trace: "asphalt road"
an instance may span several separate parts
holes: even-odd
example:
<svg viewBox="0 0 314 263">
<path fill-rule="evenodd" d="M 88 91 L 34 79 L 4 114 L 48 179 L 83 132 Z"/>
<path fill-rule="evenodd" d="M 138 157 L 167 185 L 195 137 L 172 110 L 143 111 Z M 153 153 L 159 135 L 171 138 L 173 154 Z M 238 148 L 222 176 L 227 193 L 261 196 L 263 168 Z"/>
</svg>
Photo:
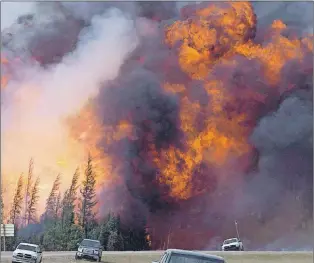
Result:
<svg viewBox="0 0 314 263">
<path fill-rule="evenodd" d="M 205 253 L 209 253 L 222 256 L 226 259 L 227 263 L 299 263 L 313 263 L 313 252 L 252 252 L 248 251 L 240 252 L 228 252 L 214 251 Z M 107 252 L 107 251 L 103 253 L 103 263 L 149 263 L 154 260 L 158 260 L 162 252 L 162 251 L 129 252 Z M 76 262 L 74 258 L 75 252 L 43 252 L 43 263 L 74 263 Z M 11 263 L 12 252 L 2 252 L 1 257 L 1 263 Z M 83 263 L 85 261 L 78 261 Z"/>
</svg>

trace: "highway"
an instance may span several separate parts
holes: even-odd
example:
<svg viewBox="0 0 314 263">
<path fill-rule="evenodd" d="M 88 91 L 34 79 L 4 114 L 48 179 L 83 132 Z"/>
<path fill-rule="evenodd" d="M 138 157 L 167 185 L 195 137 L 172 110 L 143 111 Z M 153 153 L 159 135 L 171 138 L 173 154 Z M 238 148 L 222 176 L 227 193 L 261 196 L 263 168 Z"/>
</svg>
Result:
<svg viewBox="0 0 314 263">
<path fill-rule="evenodd" d="M 272 262 L 281 263 L 313 263 L 313 252 L 272 252 L 268 251 L 258 252 L 249 251 L 239 252 L 229 252 L 213 251 L 211 252 L 205 252 L 212 254 L 221 256 L 225 258 L 227 263 L 268 263 Z M 107 252 L 107 251 L 103 253 L 102 263 L 150 263 L 154 260 L 158 260 L 163 251 L 155 251 L 133 252 Z M 74 258 L 75 252 L 43 252 L 43 263 L 72 263 L 76 262 Z M 11 263 L 12 252 L 1 252 L 1 263 Z M 78 262 L 84 262 L 83 260 Z"/>
</svg>

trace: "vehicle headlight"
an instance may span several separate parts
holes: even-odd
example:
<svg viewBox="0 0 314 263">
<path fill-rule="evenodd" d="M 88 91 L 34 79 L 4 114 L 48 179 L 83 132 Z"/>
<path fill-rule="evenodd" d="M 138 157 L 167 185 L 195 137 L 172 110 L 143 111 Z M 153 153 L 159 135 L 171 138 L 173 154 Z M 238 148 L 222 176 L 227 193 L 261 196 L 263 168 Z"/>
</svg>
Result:
<svg viewBox="0 0 314 263">
<path fill-rule="evenodd" d="M 83 252 L 83 248 L 79 247 L 78 250 L 78 252 Z"/>
<path fill-rule="evenodd" d="M 98 254 L 98 250 L 94 250 L 94 254 Z"/>
<path fill-rule="evenodd" d="M 32 256 L 33 259 L 37 259 L 37 256 L 35 255 Z"/>
<path fill-rule="evenodd" d="M 13 257 L 16 257 L 17 255 L 17 253 L 15 252 L 13 252 Z"/>
</svg>

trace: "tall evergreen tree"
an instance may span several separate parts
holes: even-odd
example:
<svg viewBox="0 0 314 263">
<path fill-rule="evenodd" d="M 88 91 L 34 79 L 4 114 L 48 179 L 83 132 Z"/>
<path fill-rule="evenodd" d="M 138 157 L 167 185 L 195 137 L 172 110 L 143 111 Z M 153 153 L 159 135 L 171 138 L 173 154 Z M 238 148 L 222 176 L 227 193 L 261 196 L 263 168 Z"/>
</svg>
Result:
<svg viewBox="0 0 314 263">
<path fill-rule="evenodd" d="M 85 171 L 85 178 L 82 184 L 83 186 L 80 190 L 81 195 L 80 214 L 80 222 L 81 226 L 83 229 L 84 233 L 84 237 L 87 238 L 88 236 L 89 227 L 94 223 L 95 219 L 95 214 L 93 210 L 94 210 L 96 203 L 97 205 L 96 194 L 96 188 L 95 190 L 96 182 L 95 175 L 93 171 L 92 162 L 91 156 L 89 154 L 88 159 L 88 160 Z"/>
<path fill-rule="evenodd" d="M 77 197 L 77 193 L 79 174 L 79 169 L 77 168 L 72 178 L 72 181 L 70 186 L 68 190 L 64 193 L 64 197 L 62 203 L 61 229 L 62 228 L 63 229 L 63 233 L 65 233 L 64 241 L 66 245 L 67 249 L 71 249 L 76 248 L 75 246 L 75 240 L 78 242 L 81 237 L 81 233 L 78 228 L 79 227 L 75 225 L 75 208 L 76 204 L 75 204 Z"/>
<path fill-rule="evenodd" d="M 31 200 L 30 201 L 31 197 L 33 176 L 33 159 L 30 159 L 28 170 L 28 174 L 25 189 L 25 197 L 24 214 L 24 220 L 23 224 L 24 226 L 28 223 L 29 213 L 28 207 L 29 207 Z"/>
<path fill-rule="evenodd" d="M 61 193 L 60 191 L 57 196 L 56 201 L 54 216 L 54 219 L 57 220 L 60 216 L 62 208 Z"/>
<path fill-rule="evenodd" d="M 98 239 L 103 247 L 106 248 L 107 246 L 107 244 L 110 233 L 108 226 L 108 223 L 110 219 L 111 215 L 112 214 L 108 214 L 107 219 L 106 219 L 102 222 Z"/>
<path fill-rule="evenodd" d="M 108 237 L 107 250 L 110 251 L 120 251 L 124 250 L 124 246 L 123 239 L 122 235 L 116 231 L 112 231 L 114 232 L 111 232 L 109 238 Z"/>
<path fill-rule="evenodd" d="M 59 191 L 60 183 L 60 173 L 56 178 L 53 184 L 52 188 L 48 197 L 46 201 L 45 215 L 45 219 L 46 221 L 49 220 L 49 221 L 55 218 L 55 214 L 57 207 L 57 200 Z"/>
<path fill-rule="evenodd" d="M 23 193 L 23 174 L 21 174 L 18 180 L 17 186 L 16 188 L 14 197 L 13 202 L 10 213 L 10 221 L 11 223 L 16 225 L 17 223 L 17 221 L 21 215 L 22 211 Z"/>
<path fill-rule="evenodd" d="M 40 180 L 38 176 L 31 191 L 27 209 L 27 225 L 36 221 L 36 219 L 37 213 L 36 215 L 37 210 L 37 206 L 39 198 L 39 186 Z"/>
<path fill-rule="evenodd" d="M 62 225 L 66 225 L 68 226 L 72 224 L 74 224 L 75 206 L 75 202 L 77 198 L 77 193 L 79 174 L 79 169 L 77 168 L 72 178 L 72 180 L 70 188 L 64 193 L 64 197 L 62 203 Z"/>
</svg>

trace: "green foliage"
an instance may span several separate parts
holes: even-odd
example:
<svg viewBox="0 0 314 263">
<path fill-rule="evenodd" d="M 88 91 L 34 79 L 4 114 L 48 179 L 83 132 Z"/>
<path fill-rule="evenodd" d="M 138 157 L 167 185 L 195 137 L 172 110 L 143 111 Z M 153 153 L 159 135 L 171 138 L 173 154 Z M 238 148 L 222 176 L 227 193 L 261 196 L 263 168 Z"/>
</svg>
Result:
<svg viewBox="0 0 314 263">
<path fill-rule="evenodd" d="M 109 214 L 106 221 L 104 221 L 101 225 L 100 233 L 98 239 L 103 247 L 105 248 L 107 247 L 108 239 L 110 235 L 110 229 L 111 229 L 109 225 L 109 221 L 111 217 L 111 215 Z"/>
<path fill-rule="evenodd" d="M 114 215 L 110 214 L 109 214 L 107 218 L 103 223 L 101 227 L 100 236 L 99 234 L 99 239 L 102 245 L 106 248 L 108 247 L 108 243 L 110 235 L 113 233 L 121 234 L 119 233 L 121 232 L 120 225 L 120 217 L 115 217 Z"/>
<path fill-rule="evenodd" d="M 75 223 L 75 202 L 77 198 L 77 192 L 79 175 L 79 171 L 77 168 L 72 178 L 72 180 L 70 188 L 65 192 L 64 197 L 62 201 L 62 216 L 61 214 L 62 220 L 62 225 L 66 227 L 68 227 Z"/>
<path fill-rule="evenodd" d="M 29 169 L 27 197 L 29 196 L 26 208 L 25 214 L 22 215 L 23 201 L 23 176 L 21 175 L 18 181 L 12 206 L 10 216 L 11 223 L 16 223 L 17 219 L 23 219 L 26 214 L 26 223 L 17 231 L 17 235 L 13 238 L 7 238 L 6 243 L 6 249 L 13 249 L 19 242 L 27 242 L 39 244 L 45 251 L 72 251 L 77 249 L 77 245 L 83 238 L 98 239 L 104 248 L 112 251 L 127 250 L 142 250 L 149 249 L 146 239 L 145 225 L 144 221 L 135 228 L 131 228 L 122 224 L 119 215 L 109 214 L 104 221 L 100 222 L 96 221 L 95 207 L 97 203 L 95 173 L 94 175 L 91 157 L 89 156 L 85 171 L 84 178 L 80 192 L 79 200 L 77 194 L 79 175 L 78 168 L 74 173 L 70 187 L 65 191 L 62 198 L 60 190 L 60 175 L 58 175 L 53 183 L 50 193 L 46 201 L 46 206 L 45 211 L 38 222 L 36 219 L 37 208 L 39 196 L 39 177 L 32 185 L 32 175 L 33 163 L 31 159 Z M 0 197 L 1 209 L 3 206 L 1 192 Z M 79 201 L 79 210 L 76 214 L 77 202 Z"/>
<path fill-rule="evenodd" d="M 114 231 L 112 232 L 111 232 L 108 239 L 107 248 L 108 251 L 120 251 L 124 250 L 124 243 L 122 235 L 117 232 L 118 231 Z"/>
<path fill-rule="evenodd" d="M 47 227 L 45 231 L 42 244 L 44 249 L 50 251 L 58 250 L 59 251 L 70 250 L 74 250 L 77 248 L 76 244 L 80 241 L 83 233 L 80 227 L 76 225 L 72 225 L 68 228 L 66 229 L 62 228 L 61 224 L 61 220 L 58 224 Z"/>
<path fill-rule="evenodd" d="M 147 234 L 145 230 L 144 225 L 143 227 L 129 228 L 125 231 L 124 236 L 124 244 L 125 250 L 132 251 L 150 250 L 149 244 L 147 240 Z"/>
</svg>

